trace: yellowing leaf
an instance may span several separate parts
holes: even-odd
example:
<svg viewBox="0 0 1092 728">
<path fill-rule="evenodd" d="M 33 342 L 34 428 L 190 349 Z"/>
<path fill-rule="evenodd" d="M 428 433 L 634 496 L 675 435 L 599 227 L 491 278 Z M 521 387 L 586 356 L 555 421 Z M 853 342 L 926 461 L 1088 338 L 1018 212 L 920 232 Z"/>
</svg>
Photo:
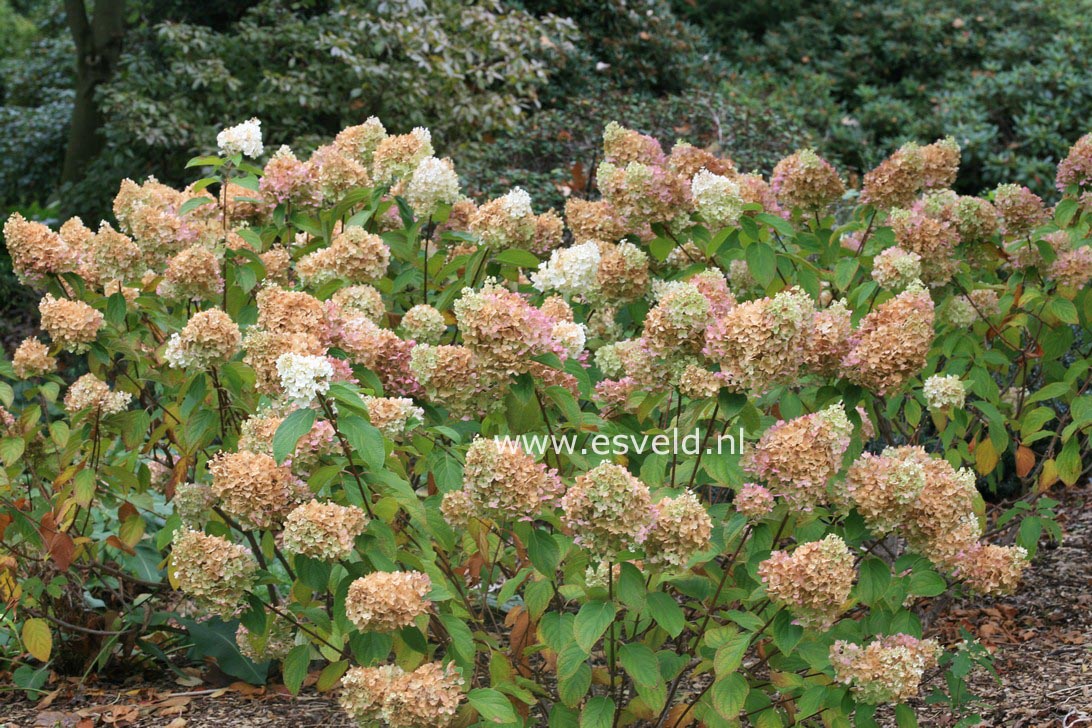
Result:
<svg viewBox="0 0 1092 728">
<path fill-rule="evenodd" d="M 1045 460 L 1039 477 L 1038 488 L 1040 492 L 1047 490 L 1059 480 L 1058 470 L 1054 458 Z"/>
<path fill-rule="evenodd" d="M 22 639 L 25 649 L 35 658 L 43 662 L 48 662 L 52 649 L 52 638 L 49 626 L 45 620 L 40 618 L 32 618 L 25 621 L 22 628 Z"/>
<path fill-rule="evenodd" d="M 975 469 L 982 475 L 986 475 L 992 472 L 999 462 L 999 456 L 990 438 L 984 438 L 977 446 L 974 451 L 975 457 Z"/>
</svg>

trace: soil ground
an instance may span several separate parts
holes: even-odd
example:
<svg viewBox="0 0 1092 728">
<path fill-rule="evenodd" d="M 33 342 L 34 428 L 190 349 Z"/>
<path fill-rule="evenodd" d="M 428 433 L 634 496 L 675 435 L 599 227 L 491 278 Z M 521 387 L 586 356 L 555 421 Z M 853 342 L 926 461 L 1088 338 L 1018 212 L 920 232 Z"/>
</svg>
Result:
<svg viewBox="0 0 1092 728">
<path fill-rule="evenodd" d="M 1070 490 L 1064 494 L 1059 519 L 1066 536 L 1061 546 L 1042 541 L 1036 562 L 1027 570 L 1022 590 L 1012 597 L 957 601 L 940 605 L 929 624 L 928 632 L 949 644 L 959 641 L 963 629 L 972 633 L 993 653 L 998 679 L 979 669 L 969 677 L 984 725 L 1002 728 L 1092 728 L 1092 489 Z M 281 687 L 254 688 L 245 684 L 216 680 L 216 671 L 194 671 L 193 685 L 181 685 L 168 681 L 117 688 L 63 684 L 38 705 L 17 699 L 0 703 L 0 728 L 100 728 L 247 728 L 269 726 L 348 728 L 353 723 L 339 711 L 335 698 L 306 689 L 294 699 Z M 919 725 L 929 728 L 944 728 L 957 722 L 947 711 L 918 702 Z M 937 674 L 923 689 L 923 695 L 943 685 L 943 678 Z"/>
</svg>

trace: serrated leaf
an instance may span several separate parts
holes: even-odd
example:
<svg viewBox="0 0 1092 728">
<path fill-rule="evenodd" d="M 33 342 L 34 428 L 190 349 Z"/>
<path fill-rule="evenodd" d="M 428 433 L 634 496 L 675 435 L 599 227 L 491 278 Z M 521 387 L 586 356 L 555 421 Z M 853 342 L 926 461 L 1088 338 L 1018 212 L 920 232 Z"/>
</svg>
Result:
<svg viewBox="0 0 1092 728">
<path fill-rule="evenodd" d="M 773 280 L 776 274 L 776 256 L 772 247 L 767 244 L 756 242 L 746 248 L 745 255 L 748 268 L 754 278 L 764 287 L 768 286 Z"/>
<path fill-rule="evenodd" d="M 359 416 L 354 415 L 340 418 L 338 422 L 339 427 L 355 454 L 365 462 L 372 471 L 382 470 L 386 458 L 382 435 L 379 430 Z"/>
<path fill-rule="evenodd" d="M 467 695 L 468 702 L 478 713 L 482 720 L 488 723 L 506 724 L 518 721 L 510 700 L 497 690 L 490 688 L 477 688 L 470 691 Z"/>
<path fill-rule="evenodd" d="M 293 695 L 297 695 L 308 672 L 311 658 L 310 652 L 311 648 L 309 644 L 294 646 L 283 661 L 282 669 L 284 684 Z"/>
<path fill-rule="evenodd" d="M 529 251 L 514 248 L 504 250 L 496 254 L 493 259 L 498 262 L 517 266 L 523 268 L 537 268 L 541 260 Z"/>
<path fill-rule="evenodd" d="M 585 652 L 590 652 L 614 619 L 616 614 L 615 604 L 608 602 L 592 601 L 584 604 L 579 611 L 574 622 L 574 636 L 577 643 Z"/>
<path fill-rule="evenodd" d="M 650 615 L 660 627 L 664 629 L 672 637 L 677 637 L 682 631 L 685 626 L 685 617 L 680 607 L 671 596 L 663 592 L 657 592 L 647 595 L 647 607 Z"/>
<path fill-rule="evenodd" d="M 745 679 L 738 672 L 718 679 L 711 688 L 711 696 L 712 704 L 718 715 L 726 720 L 734 720 L 738 718 L 738 714 L 743 707 L 749 691 L 749 687 Z"/>
<path fill-rule="evenodd" d="M 608 697 L 601 696 L 590 699 L 582 710 L 579 724 L 580 728 L 611 728 L 615 711 L 614 701 Z"/>
<path fill-rule="evenodd" d="M 348 669 L 349 665 L 349 660 L 341 660 L 329 664 L 322 670 L 316 683 L 316 689 L 320 692 L 325 692 L 330 690 L 337 686 L 338 682 Z"/>
</svg>

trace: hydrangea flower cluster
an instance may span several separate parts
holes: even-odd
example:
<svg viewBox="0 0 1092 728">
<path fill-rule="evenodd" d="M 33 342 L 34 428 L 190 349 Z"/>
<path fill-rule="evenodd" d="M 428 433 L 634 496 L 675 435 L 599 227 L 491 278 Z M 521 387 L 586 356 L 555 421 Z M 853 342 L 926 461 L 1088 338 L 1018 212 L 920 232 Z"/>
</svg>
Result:
<svg viewBox="0 0 1092 728">
<path fill-rule="evenodd" d="M 492 439 L 478 438 L 472 442 L 466 454 L 461 495 L 447 494 L 453 498 L 466 498 L 477 517 L 503 521 L 531 521 L 546 507 L 555 506 L 564 489 L 556 472 L 537 462 L 515 442 L 500 443 Z"/>
<path fill-rule="evenodd" d="M 341 678 L 340 706 L 363 728 L 377 725 L 381 721 L 391 728 L 444 728 L 452 723 L 462 698 L 462 677 L 451 667 L 432 662 L 422 665 L 408 674 L 396 665 L 384 665 L 377 667 L 354 667 Z"/>
<path fill-rule="evenodd" d="M 12 359 L 13 370 L 17 377 L 24 379 L 41 376 L 56 371 L 57 361 L 49 352 L 49 348 L 35 337 L 28 337 L 21 342 L 14 353 Z"/>
<path fill-rule="evenodd" d="M 76 380 L 69 388 L 64 401 L 65 409 L 70 413 L 75 413 L 82 410 L 89 409 L 94 410 L 97 416 L 106 416 L 119 413 L 125 410 L 132 399 L 132 395 L 126 392 L 112 391 L 107 383 L 91 373 L 87 373 Z"/>
<path fill-rule="evenodd" d="M 279 356 L 276 361 L 277 370 L 285 397 L 301 406 L 306 406 L 328 391 L 330 383 L 334 375 L 334 369 L 329 359 L 325 357 L 288 352 Z"/>
<path fill-rule="evenodd" d="M 663 498 L 653 506 L 652 525 L 645 542 L 646 562 L 680 569 L 685 567 L 694 556 L 709 547 L 712 528 L 712 522 L 705 508 L 692 491 L 686 491 L 679 496 Z"/>
<path fill-rule="evenodd" d="M 779 550 L 773 552 L 768 559 L 759 564 L 758 572 L 767 593 L 772 600 L 789 608 L 795 617 L 795 622 L 803 626 L 823 630 L 828 629 L 845 609 L 856 575 L 853 557 L 845 543 L 838 535 L 830 534 L 821 540 L 801 544 L 791 553 Z"/>
<path fill-rule="evenodd" d="M 876 639 L 864 647 L 842 640 L 836 641 L 830 648 L 830 661 L 839 682 L 851 686 L 856 697 L 863 702 L 873 704 L 890 702 L 898 703 L 917 695 L 923 673 L 936 665 L 941 650 L 935 639 L 923 640 L 901 633 Z"/>
<path fill-rule="evenodd" d="M 572 530 L 575 540 L 601 560 L 612 561 L 620 552 L 637 550 L 647 537 L 652 523 L 651 498 L 648 487 L 621 466 L 604 462 L 578 478 L 561 499 L 562 520 L 566 527 Z"/>
<path fill-rule="evenodd" d="M 949 411 L 963 408 L 966 396 L 966 389 L 964 384 L 957 375 L 935 375 L 926 379 L 923 386 L 923 393 L 930 411 Z"/>
<path fill-rule="evenodd" d="M 242 338 L 239 328 L 231 317 L 220 309 L 214 308 L 196 313 L 179 333 L 172 334 L 164 352 L 164 357 L 171 367 L 182 369 L 193 367 L 204 369 L 224 363 L 231 359 L 240 351 Z"/>
<path fill-rule="evenodd" d="M 349 587 L 345 603 L 346 617 L 361 631 L 391 632 L 410 625 L 419 616 L 427 612 L 431 604 L 426 597 L 432 588 L 428 575 L 418 572 L 374 572 L 352 582 Z"/>
<path fill-rule="evenodd" d="M 774 169 L 771 177 L 770 186 L 779 203 L 791 209 L 797 208 L 807 212 L 817 212 L 841 197 L 845 192 L 845 184 L 831 164 L 810 149 L 805 149 L 796 152 L 778 162 Z"/>
<path fill-rule="evenodd" d="M 89 344 L 96 339 L 104 321 L 103 315 L 85 302 L 66 298 L 57 299 L 51 294 L 46 294 L 39 304 L 42 328 L 48 333 L 55 343 L 63 349 L 75 353 L 83 353 L 89 348 Z"/>
<path fill-rule="evenodd" d="M 220 153 L 227 156 L 241 155 L 252 158 L 260 157 L 264 150 L 260 125 L 260 121 L 254 117 L 237 125 L 223 129 L 217 136 L 217 143 Z"/>
<path fill-rule="evenodd" d="M 287 467 L 278 465 L 270 455 L 246 451 L 233 452 L 223 452 L 210 461 L 208 468 L 212 476 L 211 490 L 226 512 L 258 528 L 267 528 L 283 520 L 284 516 L 299 502 L 306 488 Z"/>
<path fill-rule="evenodd" d="M 879 285 L 889 290 L 898 290 L 905 287 L 914 281 L 920 279 L 922 273 L 921 262 L 922 258 L 918 253 L 906 251 L 897 246 L 886 249 L 876 256 L 873 262 L 872 276 Z"/>
<path fill-rule="evenodd" d="M 258 566 L 247 549 L 224 538 L 205 534 L 195 530 L 182 529 L 175 533 L 172 547 L 171 564 L 175 581 L 181 591 L 225 617 L 233 615 L 254 577 Z"/>
<path fill-rule="evenodd" d="M 423 421 L 424 413 L 422 409 L 414 404 L 411 398 L 394 398 L 372 397 L 368 396 L 364 400 L 371 423 L 390 439 L 398 438 L 410 429 L 412 420 Z"/>
<path fill-rule="evenodd" d="M 293 509 L 284 520 L 283 545 L 287 552 L 301 554 L 318 560 L 331 561 L 347 558 L 353 551 L 354 541 L 367 527 L 368 519 L 363 510 L 355 506 L 346 506 L 312 500 Z"/>
<path fill-rule="evenodd" d="M 929 293 L 919 284 L 911 284 L 907 289 L 892 299 L 881 304 L 864 318 L 850 338 L 849 349 L 842 363 L 844 375 L 852 381 L 881 395 L 897 390 L 913 375 L 920 371 L 924 365 L 933 339 L 934 305 Z"/>
</svg>

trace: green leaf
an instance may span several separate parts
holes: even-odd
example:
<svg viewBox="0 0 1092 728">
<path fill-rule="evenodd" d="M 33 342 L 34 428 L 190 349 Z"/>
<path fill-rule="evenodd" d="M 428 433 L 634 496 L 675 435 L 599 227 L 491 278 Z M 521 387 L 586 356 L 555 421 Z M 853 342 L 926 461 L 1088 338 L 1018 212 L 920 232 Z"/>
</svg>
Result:
<svg viewBox="0 0 1092 728">
<path fill-rule="evenodd" d="M 717 649 L 714 660 L 714 666 L 717 675 L 722 677 L 733 673 L 737 671 L 751 642 L 751 634 L 738 632 L 726 641 Z"/>
<path fill-rule="evenodd" d="M 764 287 L 769 285 L 773 280 L 776 274 L 776 256 L 772 247 L 764 243 L 754 243 L 746 248 L 745 254 L 748 267 L 753 277 Z"/>
<path fill-rule="evenodd" d="M 637 685 L 654 686 L 664 681 L 659 669 L 659 664 L 654 652 L 648 647 L 641 643 L 627 643 L 622 645 L 619 651 L 620 663 Z"/>
<path fill-rule="evenodd" d="M 743 707 L 749 691 L 749 687 L 745 679 L 738 672 L 721 678 L 714 683 L 711 692 L 712 704 L 718 715 L 726 720 L 734 720 L 738 718 L 738 714 Z"/>
<path fill-rule="evenodd" d="M 671 596 L 663 592 L 656 592 L 648 595 L 647 602 L 649 613 L 658 625 L 664 629 L 672 638 L 677 637 L 682 631 L 685 625 L 685 617 L 681 608 Z"/>
<path fill-rule="evenodd" d="M 544 575 L 552 579 L 555 575 L 560 561 L 560 548 L 552 535 L 540 529 L 531 530 L 527 546 L 528 555 L 534 568 Z"/>
<path fill-rule="evenodd" d="M 590 652 L 594 646 L 615 618 L 616 610 L 614 604 L 610 602 L 592 601 L 583 605 L 579 611 L 574 622 L 574 634 L 577 644 L 586 652 Z"/>
<path fill-rule="evenodd" d="M 859 259 L 856 257 L 846 257 L 839 261 L 835 267 L 834 280 L 836 287 L 841 290 L 847 290 L 851 284 L 859 268 Z"/>
<path fill-rule="evenodd" d="M 2 460 L 5 466 L 11 466 L 18 462 L 24 451 L 25 447 L 25 442 L 21 437 L 10 436 L 0 439 L 0 460 Z"/>
<path fill-rule="evenodd" d="M 272 443 L 273 456 L 278 464 L 282 463 L 288 456 L 294 452 L 298 441 L 310 431 L 315 421 L 316 415 L 315 410 L 308 408 L 302 408 L 294 411 L 285 418 L 278 427 L 274 435 Z"/>
<path fill-rule="evenodd" d="M 533 253 L 520 249 L 512 248 L 501 251 L 494 256 L 495 261 L 512 265 L 523 268 L 537 268 L 541 262 Z"/>
<path fill-rule="evenodd" d="M 1049 305 L 1051 312 L 1061 321 L 1068 324 L 1075 325 L 1079 323 L 1079 318 L 1077 310 L 1074 304 L 1070 301 L 1063 298 L 1055 298 Z"/>
<path fill-rule="evenodd" d="M 282 669 L 284 684 L 293 695 L 297 695 L 307 674 L 311 659 L 311 648 L 309 644 L 294 646 L 284 660 Z"/>
<path fill-rule="evenodd" d="M 895 712 L 896 723 L 898 728 L 917 728 L 918 722 L 916 717 L 912 708 L 904 704 L 901 704 L 896 707 Z"/>
<path fill-rule="evenodd" d="M 124 324 L 127 307 L 127 301 L 122 293 L 118 292 L 113 294 L 107 299 L 106 314 L 105 318 L 107 322 L 113 326 L 118 327 Z"/>
<path fill-rule="evenodd" d="M 883 598 L 890 583 L 890 570 L 887 564 L 878 558 L 869 557 L 860 564 L 859 579 L 857 588 L 861 601 L 867 605 L 873 605 Z"/>
<path fill-rule="evenodd" d="M 616 707 L 614 702 L 610 697 L 599 696 L 589 700 L 582 711 L 579 724 L 581 728 L 611 728 Z"/>
<path fill-rule="evenodd" d="M 1059 477 L 1068 487 L 1076 483 L 1083 469 L 1080 455 L 1079 442 L 1080 438 L 1075 436 L 1069 439 L 1056 459 L 1056 465 Z"/>
<path fill-rule="evenodd" d="M 216 200 L 210 197 L 196 197 L 185 201 L 179 208 L 179 215 L 184 215 L 206 204 L 214 204 Z M 207 184 L 217 181 L 211 178 L 205 178 L 213 180 Z"/>
<path fill-rule="evenodd" d="M 355 415 L 339 418 L 338 425 L 355 454 L 361 457 L 371 470 L 377 471 L 382 469 L 386 458 L 382 435 L 379 430 L 360 417 Z"/>
<path fill-rule="evenodd" d="M 321 671 L 316 684 L 316 689 L 320 692 L 325 692 L 330 690 L 336 686 L 341 678 L 349 668 L 349 660 L 340 660 L 329 664 Z"/>
<path fill-rule="evenodd" d="M 911 594 L 926 597 L 931 597 L 941 595 L 947 588 L 947 584 L 944 578 L 936 572 L 931 570 L 917 570 L 910 576 L 909 590 Z"/>
<path fill-rule="evenodd" d="M 483 721 L 491 723 L 504 724 L 517 722 L 518 718 L 508 698 L 497 690 L 490 688 L 477 688 L 470 691 L 467 695 L 467 699 L 470 705 L 476 710 Z"/>
<path fill-rule="evenodd" d="M 219 167 L 224 164 L 225 160 L 217 156 L 199 156 L 190 159 L 186 164 L 185 168 L 189 168 L 199 166 L 208 166 Z"/>
</svg>

